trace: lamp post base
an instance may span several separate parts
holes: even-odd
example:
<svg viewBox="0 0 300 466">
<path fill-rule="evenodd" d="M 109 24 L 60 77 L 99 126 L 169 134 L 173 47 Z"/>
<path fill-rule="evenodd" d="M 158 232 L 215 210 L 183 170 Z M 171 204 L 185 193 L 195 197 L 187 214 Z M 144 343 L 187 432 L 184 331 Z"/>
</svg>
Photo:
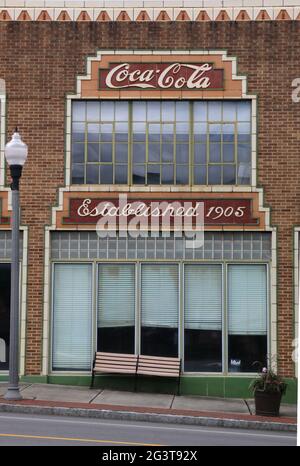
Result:
<svg viewBox="0 0 300 466">
<path fill-rule="evenodd" d="M 23 399 L 23 398 L 20 393 L 19 388 L 18 386 L 10 386 L 10 388 L 9 386 L 5 395 L 4 394 L 4 399 L 11 400 L 19 400 Z"/>
</svg>

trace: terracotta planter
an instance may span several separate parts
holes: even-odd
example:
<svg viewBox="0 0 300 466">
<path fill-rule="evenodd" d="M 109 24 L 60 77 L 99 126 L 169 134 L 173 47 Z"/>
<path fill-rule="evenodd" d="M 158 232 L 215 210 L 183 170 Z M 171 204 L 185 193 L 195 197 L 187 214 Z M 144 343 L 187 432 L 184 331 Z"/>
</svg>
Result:
<svg viewBox="0 0 300 466">
<path fill-rule="evenodd" d="M 255 403 L 255 407 L 256 415 L 267 416 L 279 416 L 280 405 L 282 396 L 280 392 L 269 393 L 261 390 L 256 390 L 254 395 Z"/>
</svg>

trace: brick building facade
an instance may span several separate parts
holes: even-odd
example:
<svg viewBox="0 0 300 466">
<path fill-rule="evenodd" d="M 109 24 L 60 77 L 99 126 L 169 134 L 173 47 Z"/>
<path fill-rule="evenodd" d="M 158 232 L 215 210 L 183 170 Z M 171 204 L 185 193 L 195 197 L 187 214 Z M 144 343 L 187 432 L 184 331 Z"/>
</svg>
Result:
<svg viewBox="0 0 300 466">
<path fill-rule="evenodd" d="M 66 349 L 59 339 L 60 331 L 53 338 L 53 307 L 60 298 L 54 295 L 53 284 L 64 276 L 64 270 L 53 271 L 51 263 L 64 257 L 72 257 L 72 252 L 50 252 L 63 245 L 67 235 L 81 231 L 88 235 L 95 228 L 73 223 L 68 228 L 63 220 L 67 217 L 72 196 L 82 201 L 89 196 L 96 199 L 111 198 L 123 191 L 133 198 L 179 199 L 251 199 L 252 216 L 259 219 L 255 226 L 218 224 L 206 229 L 221 235 L 220 242 L 229 241 L 225 234 L 253 236 L 236 240 L 251 242 L 251 255 L 238 258 L 248 263 L 254 260 L 255 274 L 259 274 L 264 263 L 268 269 L 267 275 L 262 274 L 258 284 L 265 280 L 267 319 L 266 329 L 268 353 L 277 366 L 279 373 L 288 378 L 290 383 L 289 398 L 294 399 L 296 370 L 292 357 L 297 322 L 298 304 L 298 234 L 300 222 L 299 150 L 300 104 L 292 100 L 293 81 L 300 76 L 300 21 L 296 18 L 300 5 L 260 7 L 256 9 L 242 6 L 238 9 L 217 1 L 212 9 L 201 4 L 201 8 L 173 5 L 172 14 L 186 12 L 173 18 L 167 6 L 162 12 L 143 6 L 134 15 L 145 13 L 137 20 L 123 2 L 117 17 L 117 8 L 94 7 L 77 10 L 62 6 L 70 20 L 59 20 L 59 12 L 47 6 L 38 10 L 26 2 L 22 6 L 8 7 L 1 2 L 0 25 L 1 128 L 0 201 L 0 262 L 6 265 L 1 274 L 7 278 L 9 259 L 9 231 L 10 201 L 7 170 L 4 165 L 4 145 L 17 123 L 30 151 L 21 182 L 22 261 L 21 268 L 21 352 L 20 371 L 22 379 L 69 383 L 89 383 L 88 371 L 66 363 L 65 371 L 61 355 Z M 225 183 L 225 173 L 221 182 L 210 182 L 208 177 L 204 183 L 185 182 L 144 184 L 108 182 L 89 182 L 87 174 L 74 183 L 73 149 L 69 139 L 74 116 L 70 107 L 80 101 L 97 103 L 105 100 L 131 102 L 156 100 L 172 102 L 187 101 L 194 109 L 194 102 L 236 102 L 245 100 L 250 103 L 252 124 L 250 133 L 252 161 L 249 182 Z M 215 69 L 224 69 L 225 76 L 223 89 L 158 91 L 135 89 L 101 90 L 85 83 L 94 79 L 106 53 L 113 62 L 163 63 L 181 62 L 204 62 L 210 55 Z M 243 366 L 243 358 L 224 350 L 230 339 L 228 315 L 235 307 L 228 300 L 242 299 L 228 289 L 225 307 L 228 313 L 222 316 L 221 369 L 187 370 L 183 378 L 183 390 L 187 393 L 234 396 L 246 393 L 252 370 L 236 370 L 229 365 Z M 223 289 L 243 271 L 234 269 L 236 255 L 233 248 L 233 256 L 223 263 L 224 257 L 214 263 L 227 268 Z M 262 255 L 255 260 L 255 243 L 259 241 Z M 52 339 L 56 337 L 62 352 L 56 355 Z M 7 369 L 3 358 L 3 369 L 0 378 L 5 378 Z M 197 264 L 209 264 L 205 254 Z M 72 250 L 71 241 L 84 241 L 73 237 L 67 239 Z M 2 295 L 9 284 L 3 279 Z M 77 263 L 86 257 L 78 253 Z M 254 329 L 254 334 L 262 336 L 260 330 Z M 126 255 L 121 261 L 131 263 Z M 82 237 L 92 243 L 92 237 Z M 109 255 L 103 263 L 109 263 Z"/>
</svg>

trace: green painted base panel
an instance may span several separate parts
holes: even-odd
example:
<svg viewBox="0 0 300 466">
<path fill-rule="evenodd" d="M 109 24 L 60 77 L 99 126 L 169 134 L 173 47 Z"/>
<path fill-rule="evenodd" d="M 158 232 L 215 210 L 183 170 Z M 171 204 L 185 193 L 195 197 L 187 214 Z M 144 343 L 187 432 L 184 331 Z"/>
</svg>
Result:
<svg viewBox="0 0 300 466">
<path fill-rule="evenodd" d="M 252 394 L 249 389 L 249 385 L 253 378 L 249 377 L 204 377 L 182 376 L 180 384 L 180 391 L 181 395 L 192 395 L 213 397 L 236 398 L 251 398 Z M 91 376 L 83 375 L 51 375 L 49 376 L 23 376 L 20 382 L 27 383 L 44 383 L 68 385 L 79 386 L 89 386 L 91 382 Z M 177 393 L 177 380 L 161 378 L 157 378 L 137 377 L 137 391 L 155 393 Z M 135 383 L 135 377 L 123 376 L 104 375 L 95 377 L 94 388 L 103 388 L 117 390 L 134 391 Z M 288 384 L 288 390 L 282 401 L 286 403 L 297 403 L 297 380 L 290 378 L 286 380 Z M 7 376 L 0 376 L 0 381 L 7 381 Z"/>
</svg>

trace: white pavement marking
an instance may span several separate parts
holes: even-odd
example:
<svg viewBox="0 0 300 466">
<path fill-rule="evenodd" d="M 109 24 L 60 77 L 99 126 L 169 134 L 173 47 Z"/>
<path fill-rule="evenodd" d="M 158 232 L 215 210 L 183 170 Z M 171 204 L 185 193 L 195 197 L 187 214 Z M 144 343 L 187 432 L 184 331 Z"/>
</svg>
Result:
<svg viewBox="0 0 300 466">
<path fill-rule="evenodd" d="M 127 428 L 129 427 L 141 429 L 154 429 L 180 431 L 184 430 L 192 432 L 196 432 L 211 433 L 215 428 L 219 429 L 217 426 L 210 429 L 201 429 L 201 425 L 196 429 L 190 428 L 183 425 L 180 427 L 159 426 L 152 424 L 149 426 L 133 424 L 122 424 L 111 422 L 107 422 L 103 419 L 91 419 L 89 423 L 89 421 L 70 420 L 60 419 L 59 417 L 55 417 L 55 419 L 50 419 L 42 417 L 37 418 L 33 417 L 5 416 L 0 414 L 0 419 L 13 419 L 28 422 L 28 421 L 33 421 L 56 422 L 74 424 L 84 424 L 99 423 L 104 425 L 113 426 L 129 429 Z M 227 431 L 222 431 L 218 430 L 218 433 L 223 434 L 233 435 L 238 435 L 257 436 L 259 432 L 261 437 L 265 437 L 276 438 L 280 437 L 285 438 L 295 439 L 296 435 L 292 436 L 293 435 L 271 434 L 260 433 L 262 432 L 258 429 L 256 433 L 234 431 L 234 428 L 228 428 L 229 432 Z"/>
</svg>

